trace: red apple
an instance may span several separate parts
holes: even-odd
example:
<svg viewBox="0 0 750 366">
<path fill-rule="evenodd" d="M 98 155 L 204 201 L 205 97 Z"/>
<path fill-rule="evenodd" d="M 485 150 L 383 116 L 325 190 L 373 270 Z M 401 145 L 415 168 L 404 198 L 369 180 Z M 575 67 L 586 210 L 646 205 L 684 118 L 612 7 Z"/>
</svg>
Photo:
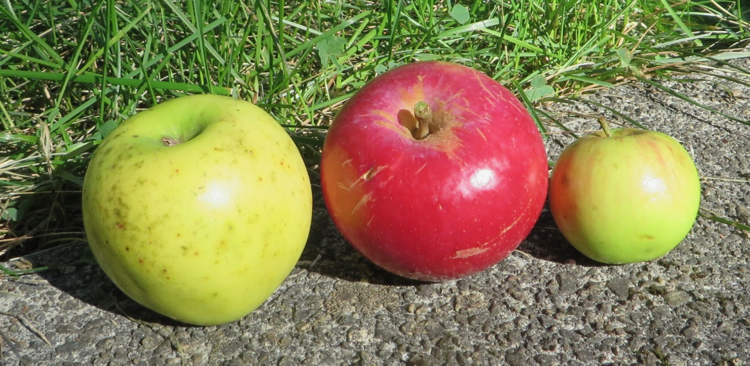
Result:
<svg viewBox="0 0 750 366">
<path fill-rule="evenodd" d="M 321 182 L 326 204 L 335 224 L 350 244 L 378 266 L 401 276 L 424 281 L 441 281 L 455 279 L 479 272 L 501 261 L 524 240 L 539 217 L 546 195 L 548 180 L 548 164 L 542 138 L 531 117 L 514 95 L 497 82 L 476 70 L 450 62 L 419 62 L 392 69 L 369 82 L 346 103 L 331 125 L 324 146 L 321 165 Z"/>
</svg>

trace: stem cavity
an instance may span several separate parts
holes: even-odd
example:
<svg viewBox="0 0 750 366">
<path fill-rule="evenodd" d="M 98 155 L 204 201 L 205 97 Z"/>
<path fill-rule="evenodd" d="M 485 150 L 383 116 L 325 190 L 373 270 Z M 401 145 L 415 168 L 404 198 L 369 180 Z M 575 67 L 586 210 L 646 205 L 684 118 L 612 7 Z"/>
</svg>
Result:
<svg viewBox="0 0 750 366">
<path fill-rule="evenodd" d="M 206 126 L 199 124 L 193 127 L 189 130 L 185 130 L 177 132 L 172 133 L 173 136 L 163 136 L 161 139 L 162 144 L 167 147 L 172 147 L 186 142 L 191 140 L 202 133 Z"/>
</svg>

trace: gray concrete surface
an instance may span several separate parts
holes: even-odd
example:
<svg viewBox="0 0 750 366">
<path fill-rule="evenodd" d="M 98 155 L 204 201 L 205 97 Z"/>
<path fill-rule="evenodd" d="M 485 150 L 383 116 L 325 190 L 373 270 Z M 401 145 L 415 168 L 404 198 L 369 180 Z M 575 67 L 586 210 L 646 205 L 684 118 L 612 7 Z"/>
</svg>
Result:
<svg viewBox="0 0 750 366">
<path fill-rule="evenodd" d="M 177 324 L 145 310 L 118 291 L 96 265 L 81 263 L 86 245 L 72 244 L 25 258 L 36 266 L 59 265 L 38 275 L 0 279 L 0 328 L 5 336 L 0 345 L 0 364 L 5 365 L 252 365 L 495 365 L 597 365 L 601 364 L 688 365 L 750 365 L 750 241 L 746 232 L 700 217 L 688 238 L 670 254 L 653 262 L 616 266 L 599 265 L 584 258 L 565 242 L 546 209 L 529 238 L 505 260 L 481 274 L 449 283 L 431 284 L 413 282 L 387 274 L 370 264 L 345 243 L 327 217 L 317 186 L 314 229 L 301 261 L 283 285 L 263 306 L 237 323 L 199 328 Z M 615 108 L 651 128 L 676 136 L 693 155 L 703 178 L 703 206 L 718 215 L 747 224 L 750 219 L 750 128 L 696 107 L 647 85 L 632 85 L 599 92 L 588 99 Z M 673 88 L 727 114 L 746 120 L 750 119 L 750 88 L 720 79 L 710 78 L 689 84 L 667 83 Z M 595 129 L 597 119 L 580 115 L 604 112 L 603 108 L 582 104 L 548 106 L 563 121 L 580 130 Z M 553 133 L 548 141 L 549 155 L 554 159 L 572 138 Z M 18 260 L 4 265 L 18 266 Z"/>
</svg>

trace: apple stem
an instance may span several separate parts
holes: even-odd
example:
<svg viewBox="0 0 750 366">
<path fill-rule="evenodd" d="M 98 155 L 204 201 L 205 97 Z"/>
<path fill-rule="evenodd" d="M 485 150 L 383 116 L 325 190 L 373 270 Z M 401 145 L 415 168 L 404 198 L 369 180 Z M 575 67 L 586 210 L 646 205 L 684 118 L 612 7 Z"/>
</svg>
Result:
<svg viewBox="0 0 750 366">
<path fill-rule="evenodd" d="M 602 128 L 604 132 L 607 137 L 611 137 L 611 133 L 608 125 L 604 117 L 603 116 L 598 118 L 598 121 Z"/>
<path fill-rule="evenodd" d="M 162 143 L 163 145 L 168 147 L 175 146 L 182 143 L 183 142 L 182 139 L 178 139 L 170 137 L 163 137 L 162 139 Z"/>
<path fill-rule="evenodd" d="M 418 123 L 417 129 L 414 134 L 414 137 L 418 140 L 424 139 L 430 133 L 429 126 L 432 121 L 432 115 L 431 110 L 428 104 L 423 101 L 421 101 L 415 104 L 414 111 L 414 115 Z"/>
</svg>

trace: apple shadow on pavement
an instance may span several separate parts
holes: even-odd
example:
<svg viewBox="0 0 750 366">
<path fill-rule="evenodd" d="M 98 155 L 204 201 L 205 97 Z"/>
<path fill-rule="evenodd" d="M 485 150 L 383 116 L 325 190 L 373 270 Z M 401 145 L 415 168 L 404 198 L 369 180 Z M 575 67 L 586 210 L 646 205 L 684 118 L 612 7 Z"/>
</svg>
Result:
<svg viewBox="0 0 750 366">
<path fill-rule="evenodd" d="M 557 227 L 546 203 L 545 206 L 536 224 L 528 236 L 519 246 L 516 250 L 527 254 L 538 259 L 559 263 L 566 263 L 573 262 L 579 265 L 590 267 L 607 266 L 590 259 L 579 252 L 567 241 Z"/>
<path fill-rule="evenodd" d="M 49 268 L 37 274 L 47 281 L 50 285 L 71 296 L 83 302 L 105 311 L 122 315 L 143 322 L 174 326 L 189 326 L 156 313 L 138 304 L 118 289 L 94 261 L 87 244 L 83 243 L 75 243 L 56 247 L 50 250 L 24 256 L 35 268 L 47 267 Z"/>
<path fill-rule="evenodd" d="M 431 283 L 420 281 L 412 280 L 389 273 L 375 265 L 349 245 L 339 232 L 329 215 L 322 198 L 319 186 L 314 186 L 314 210 L 311 230 L 306 247 L 297 265 L 298 268 L 351 282 L 364 282 L 383 285 L 398 286 L 417 286 Z M 584 256 L 568 243 L 558 229 L 546 204 L 545 208 L 536 224 L 526 239 L 515 249 L 538 259 L 559 263 L 565 263 L 573 261 L 579 265 L 590 267 L 603 265 Z"/>
<path fill-rule="evenodd" d="M 325 204 L 319 181 L 314 181 L 312 185 L 313 201 L 313 215 L 309 237 L 304 250 L 297 265 L 298 268 L 328 277 L 336 278 L 350 282 L 365 282 L 374 284 L 394 286 L 416 286 L 431 283 L 408 279 L 388 272 L 375 265 L 357 251 L 343 238 L 330 217 Z"/>
<path fill-rule="evenodd" d="M 189 326 L 158 314 L 140 305 L 121 292 L 94 261 L 87 244 L 78 242 L 24 256 L 35 268 L 48 267 L 48 269 L 37 273 L 51 285 L 81 301 L 108 312 L 112 312 L 144 322 L 175 326 Z M 333 223 L 325 207 L 319 187 L 313 190 L 315 200 L 313 217 L 310 234 L 306 246 L 296 267 L 301 269 L 350 282 L 365 282 L 373 284 L 392 286 L 412 286 L 429 285 L 430 282 L 416 281 L 392 274 L 376 266 L 347 243 Z M 545 209 L 532 231 L 516 250 L 542 260 L 563 263 L 571 261 L 584 266 L 603 266 L 582 255 L 569 244 L 558 230 L 549 211 Z"/>
<path fill-rule="evenodd" d="M 349 245 L 337 230 L 328 216 L 327 211 L 323 208 L 325 214 L 313 219 L 313 224 L 307 244 L 296 267 L 312 272 L 315 272 L 328 277 L 336 278 L 350 282 L 365 282 L 374 284 L 394 286 L 414 286 L 430 283 L 405 278 L 388 272 L 375 265 Z"/>
</svg>

